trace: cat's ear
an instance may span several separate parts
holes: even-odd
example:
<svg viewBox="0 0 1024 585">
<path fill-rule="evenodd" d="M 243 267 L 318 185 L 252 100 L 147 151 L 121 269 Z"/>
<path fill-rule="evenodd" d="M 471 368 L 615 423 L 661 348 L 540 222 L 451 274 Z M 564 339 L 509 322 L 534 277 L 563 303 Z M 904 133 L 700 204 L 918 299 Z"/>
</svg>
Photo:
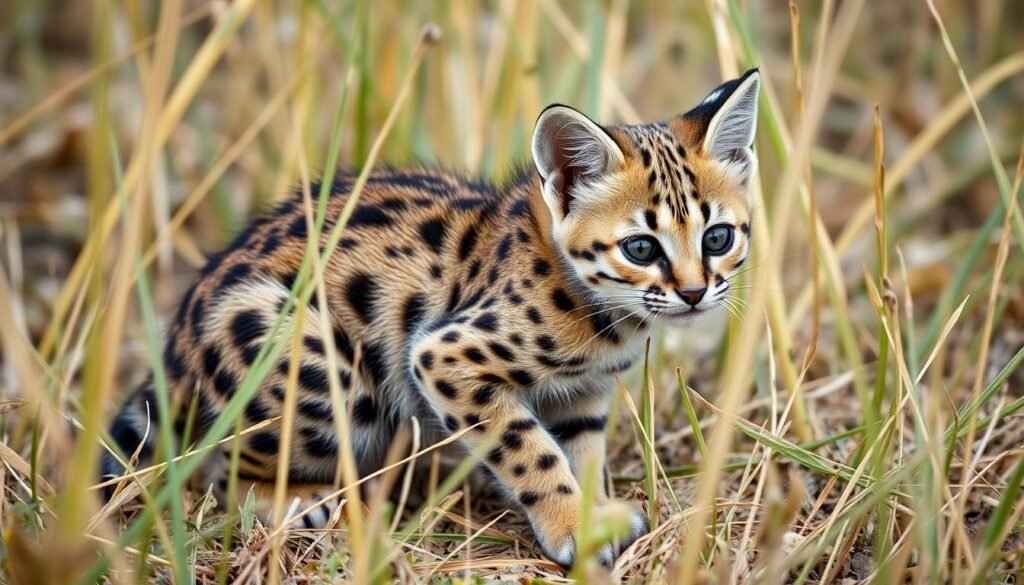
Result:
<svg viewBox="0 0 1024 585">
<path fill-rule="evenodd" d="M 542 178 L 545 201 L 554 213 L 561 213 L 557 217 L 562 218 L 568 214 L 577 188 L 623 166 L 625 158 L 620 148 L 606 131 L 580 112 L 563 105 L 551 105 L 542 112 L 537 122 L 532 141 L 532 154 L 538 171 Z"/>
<path fill-rule="evenodd" d="M 755 162 L 752 148 L 757 124 L 758 99 L 760 87 L 760 72 L 756 69 L 751 69 L 738 78 L 722 84 L 707 96 L 699 105 L 684 116 L 707 124 L 703 134 L 702 148 L 705 156 L 717 161 L 729 163 L 748 163 Z"/>
</svg>

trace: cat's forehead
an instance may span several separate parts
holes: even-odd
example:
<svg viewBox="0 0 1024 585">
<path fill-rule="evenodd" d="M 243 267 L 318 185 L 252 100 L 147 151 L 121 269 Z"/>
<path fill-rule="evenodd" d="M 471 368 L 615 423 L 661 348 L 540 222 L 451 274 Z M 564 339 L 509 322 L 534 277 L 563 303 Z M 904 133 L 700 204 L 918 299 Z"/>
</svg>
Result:
<svg viewBox="0 0 1024 585">
<path fill-rule="evenodd" d="M 745 198 L 731 196 L 738 186 L 729 185 L 725 177 L 715 171 L 715 166 L 703 156 L 699 144 L 700 137 L 692 134 L 687 127 L 675 120 L 671 123 L 655 123 L 614 127 L 612 133 L 623 146 L 633 163 L 636 180 L 643 183 L 641 200 L 643 209 L 634 213 L 644 216 L 641 224 L 653 231 L 670 227 L 686 230 L 705 226 L 722 218 L 731 222 L 746 220 L 746 211 L 738 208 L 746 202 Z"/>
</svg>

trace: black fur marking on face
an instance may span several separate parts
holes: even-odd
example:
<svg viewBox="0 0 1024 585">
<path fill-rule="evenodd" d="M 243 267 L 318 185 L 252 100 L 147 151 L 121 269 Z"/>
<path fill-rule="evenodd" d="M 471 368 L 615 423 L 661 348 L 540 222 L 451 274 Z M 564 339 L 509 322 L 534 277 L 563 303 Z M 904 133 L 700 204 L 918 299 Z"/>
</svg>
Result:
<svg viewBox="0 0 1024 585">
<path fill-rule="evenodd" d="M 253 434 L 249 439 L 248 444 L 250 448 L 259 453 L 270 455 L 277 455 L 279 444 L 279 439 L 276 434 L 269 432 L 259 432 Z"/>
<path fill-rule="evenodd" d="M 487 346 L 494 355 L 503 360 L 511 362 L 515 360 L 515 354 L 506 346 L 497 342 L 488 342 Z"/>
<path fill-rule="evenodd" d="M 597 252 L 602 252 L 606 251 L 610 249 L 609 245 L 596 240 L 592 242 L 592 248 Z"/>
<path fill-rule="evenodd" d="M 648 188 L 652 190 L 655 186 L 657 181 L 657 176 L 653 168 L 648 175 Z"/>
<path fill-rule="evenodd" d="M 365 324 L 369 324 L 373 321 L 375 314 L 373 307 L 374 302 L 378 294 L 379 285 L 374 277 L 363 272 L 356 272 L 346 284 L 344 293 L 346 300 L 354 312 Z"/>
<path fill-rule="evenodd" d="M 485 385 L 474 391 L 472 398 L 474 402 L 479 405 L 484 405 L 489 403 L 493 396 L 495 389 L 493 385 Z"/>
<path fill-rule="evenodd" d="M 435 386 L 438 392 L 450 399 L 455 399 L 457 396 L 457 391 L 454 385 L 444 380 L 438 380 L 435 382 Z"/>
<path fill-rule="evenodd" d="M 647 225 L 649 229 L 653 231 L 657 231 L 657 219 L 655 211 L 649 209 L 645 211 L 645 220 Z"/>
<path fill-rule="evenodd" d="M 562 289 L 555 289 L 552 294 L 552 299 L 556 307 L 565 312 L 571 311 L 575 308 L 575 304 L 566 292 Z"/>
<path fill-rule="evenodd" d="M 233 374 L 225 369 L 221 369 L 213 379 L 213 387 L 222 397 L 229 398 L 234 395 L 237 385 L 237 379 Z"/>
<path fill-rule="evenodd" d="M 447 231 L 447 225 L 442 219 L 432 219 L 424 222 L 419 226 L 419 234 L 421 238 L 435 253 L 440 254 L 444 248 L 445 238 Z"/>
<path fill-rule="evenodd" d="M 410 335 L 417 325 L 425 318 L 427 297 L 421 293 L 417 293 L 410 296 L 405 302 L 403 309 L 403 325 L 406 335 Z"/>
<path fill-rule="evenodd" d="M 597 313 L 589 316 L 589 320 L 594 328 L 595 334 L 612 343 L 620 343 L 620 338 L 614 326 L 614 321 L 605 313 Z"/>
<path fill-rule="evenodd" d="M 715 279 L 716 285 L 720 285 L 719 286 L 725 282 L 725 279 L 719 274 L 715 274 Z"/>
<path fill-rule="evenodd" d="M 470 323 L 475 327 L 486 332 L 493 332 L 497 330 L 498 324 L 497 317 L 492 313 L 487 312 L 480 315 Z"/>
<path fill-rule="evenodd" d="M 710 220 L 710 208 L 709 203 L 705 201 L 701 203 L 700 207 L 704 220 L 706 225 Z"/>
<path fill-rule="evenodd" d="M 741 223 L 739 227 L 740 227 L 740 229 L 744 234 L 749 236 L 751 231 L 750 226 L 748 223 Z"/>
<path fill-rule="evenodd" d="M 566 484 L 560 484 L 556 487 L 556 491 L 560 494 L 567 495 L 572 495 L 573 491 L 572 487 Z"/>
<path fill-rule="evenodd" d="M 546 261 L 540 258 L 536 258 L 533 263 L 533 270 L 534 274 L 538 276 L 543 277 L 547 276 L 550 272 L 550 264 Z"/>
<path fill-rule="evenodd" d="M 623 284 L 634 284 L 630 281 L 625 279 L 610 275 L 602 271 L 598 271 L 595 275 L 597 278 L 607 280 L 618 283 Z"/>
<path fill-rule="evenodd" d="M 567 419 L 548 426 L 548 430 L 555 439 L 561 442 L 571 441 L 580 435 L 587 432 L 603 432 L 607 423 L 607 418 L 603 416 L 585 416 L 575 418 Z"/>
<path fill-rule="evenodd" d="M 528 371 L 519 369 L 508 370 L 509 377 L 516 383 L 523 386 L 531 386 L 534 382 L 534 378 Z"/>
<path fill-rule="evenodd" d="M 649 168 L 651 165 L 651 155 L 649 151 L 646 147 L 640 147 L 640 151 L 642 159 L 643 165 L 645 168 Z"/>
<path fill-rule="evenodd" d="M 488 358 L 479 348 L 475 347 L 468 347 L 464 352 L 465 357 L 471 361 L 477 364 L 483 364 L 488 362 Z"/>
<path fill-rule="evenodd" d="M 542 470 L 546 470 L 552 468 L 558 463 L 558 459 L 557 455 L 551 453 L 547 453 L 539 457 L 537 461 L 537 467 Z"/>
<path fill-rule="evenodd" d="M 376 421 L 379 415 L 379 409 L 376 401 L 372 396 L 364 394 L 358 397 L 354 402 L 352 411 L 353 421 L 360 424 L 369 425 Z"/>
</svg>

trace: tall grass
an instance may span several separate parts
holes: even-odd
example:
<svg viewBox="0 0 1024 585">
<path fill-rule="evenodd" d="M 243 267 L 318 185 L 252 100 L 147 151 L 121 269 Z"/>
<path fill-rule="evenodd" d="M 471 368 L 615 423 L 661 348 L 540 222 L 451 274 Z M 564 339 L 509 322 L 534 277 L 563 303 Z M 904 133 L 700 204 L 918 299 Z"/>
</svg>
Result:
<svg viewBox="0 0 1024 585">
<path fill-rule="evenodd" d="M 1021 578 L 1021 420 L 1024 349 L 1024 222 L 1021 212 L 1024 152 L 1022 7 L 1011 1 L 834 2 L 710 0 L 700 3 L 523 1 L 425 3 L 305 0 L 297 3 L 45 0 L 0 9 L 0 185 L 0 394 L 2 569 L 11 582 L 275 582 L 303 580 L 381 582 L 518 574 L 553 581 L 751 582 L 987 583 Z M 438 475 L 438 445 L 421 445 L 415 429 L 395 442 L 413 449 L 371 477 L 358 477 L 344 416 L 335 416 L 341 454 L 334 495 L 347 502 L 325 531 L 288 529 L 305 511 L 289 506 L 285 461 L 273 497 L 274 529 L 257 522 L 250 493 L 221 504 L 185 486 L 206 455 L 270 424 L 290 428 L 294 411 L 246 429 L 241 413 L 274 363 L 296 351 L 289 334 L 304 324 L 308 302 L 324 303 L 323 265 L 340 238 L 358 194 L 334 224 L 323 253 L 311 246 L 291 294 L 249 373 L 206 437 L 189 446 L 174 445 L 159 348 L 166 325 L 198 264 L 249 219 L 300 184 L 311 234 L 323 230 L 327 192 L 310 186 L 344 167 L 358 171 L 357 194 L 374 164 L 440 163 L 500 179 L 527 160 L 532 121 L 546 103 L 563 101 L 609 123 L 662 119 L 691 107 L 718 82 L 754 65 L 763 72 L 753 256 L 728 317 L 708 332 L 667 332 L 652 340 L 644 366 L 623 376 L 609 437 L 611 484 L 619 496 L 644 506 L 653 530 L 606 569 L 586 558 L 623 530 L 621 511 L 585 516 L 579 565 L 569 576 L 542 556 L 522 515 L 472 493 L 464 481 L 477 459 L 468 456 L 447 476 Z M 103 427 L 120 397 L 150 369 L 161 406 L 157 463 L 139 469 L 133 453 L 115 453 L 130 468 L 124 478 L 97 485 L 97 457 L 112 446 Z M 430 463 L 426 503 L 414 510 L 373 495 L 407 480 L 413 462 Z M 335 368 L 329 367 L 333 409 L 347 414 Z M 100 507 L 97 493 L 106 485 L 118 487 L 113 502 Z M 592 498 L 602 475 L 593 469 L 583 493 Z M 295 406 L 295 371 L 291 372 L 285 403 Z"/>
</svg>

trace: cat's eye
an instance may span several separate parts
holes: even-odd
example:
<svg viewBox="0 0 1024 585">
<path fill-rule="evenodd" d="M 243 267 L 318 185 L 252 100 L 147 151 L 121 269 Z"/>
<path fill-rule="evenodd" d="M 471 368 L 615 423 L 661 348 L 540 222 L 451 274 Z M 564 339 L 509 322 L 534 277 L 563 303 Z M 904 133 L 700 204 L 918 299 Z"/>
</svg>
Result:
<svg viewBox="0 0 1024 585">
<path fill-rule="evenodd" d="M 709 255 L 720 255 L 726 252 L 732 247 L 734 236 L 734 231 L 731 226 L 723 225 L 714 226 L 706 230 L 703 236 L 703 248 L 705 253 Z"/>
<path fill-rule="evenodd" d="M 649 264 L 661 257 L 662 251 L 660 246 L 655 238 L 648 236 L 638 236 L 623 241 L 620 246 L 625 256 L 631 261 L 638 264 Z"/>
</svg>

